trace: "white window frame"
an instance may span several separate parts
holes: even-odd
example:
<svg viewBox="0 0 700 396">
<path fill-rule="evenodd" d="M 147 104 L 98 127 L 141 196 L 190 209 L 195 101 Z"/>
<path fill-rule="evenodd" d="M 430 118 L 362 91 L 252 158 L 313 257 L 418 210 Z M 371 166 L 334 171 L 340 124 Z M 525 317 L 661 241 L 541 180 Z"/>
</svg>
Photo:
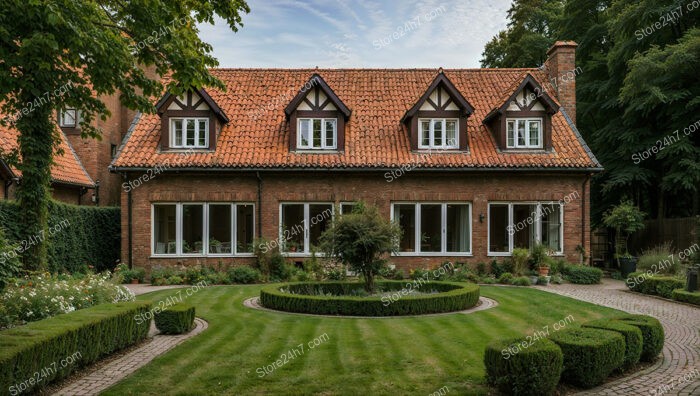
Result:
<svg viewBox="0 0 700 396">
<path fill-rule="evenodd" d="M 304 150 L 336 150 L 338 142 L 338 125 L 337 118 L 299 118 L 297 121 L 297 148 Z M 321 147 L 313 147 L 313 124 L 315 120 L 321 120 Z M 310 127 L 310 132 L 307 146 L 302 144 L 301 125 L 302 121 L 309 121 Z M 327 135 L 326 122 L 332 121 L 334 126 L 333 135 L 333 145 L 327 145 Z"/>
<path fill-rule="evenodd" d="M 538 117 L 530 118 L 519 117 L 517 118 L 506 118 L 506 140 L 507 148 L 522 148 L 539 149 L 543 148 L 543 129 L 544 123 L 543 119 Z M 530 122 L 539 122 L 538 141 L 538 145 L 530 145 Z M 517 131 L 518 131 L 517 126 L 518 121 L 525 121 L 525 145 L 518 144 Z M 512 145 L 508 143 L 508 125 L 513 121 L 513 143 Z"/>
<path fill-rule="evenodd" d="M 180 258 L 203 257 L 253 257 L 255 253 L 238 252 L 237 217 L 237 210 L 238 206 L 253 206 L 253 228 L 252 233 L 255 237 L 255 215 L 255 203 L 245 202 L 155 202 L 151 204 L 151 257 L 162 258 Z M 209 205 L 223 206 L 230 205 L 231 209 L 231 233 L 232 253 L 209 253 Z M 156 253 L 155 226 L 155 206 L 176 206 L 176 253 L 167 254 L 169 253 L 162 254 Z M 203 253 L 182 253 L 182 246 L 183 223 L 183 205 L 203 205 Z"/>
<path fill-rule="evenodd" d="M 418 118 L 418 149 L 455 149 L 459 148 L 459 139 L 460 135 L 459 130 L 459 119 L 455 118 Z M 434 144 L 434 127 L 436 122 L 440 122 L 442 126 L 442 144 L 438 145 Z M 448 121 L 453 121 L 455 124 L 455 138 L 453 144 L 449 144 L 447 137 L 447 131 L 446 127 Z M 423 130 L 423 122 L 428 120 L 430 124 L 428 133 L 429 141 L 429 145 L 424 145 L 423 142 L 424 135 L 426 131 Z"/>
<path fill-rule="evenodd" d="M 311 256 L 310 230 L 311 226 L 310 221 L 310 205 L 330 205 L 332 211 L 330 220 L 333 221 L 335 214 L 335 203 L 327 201 L 320 201 L 318 202 L 281 202 L 279 205 L 279 234 L 278 238 L 280 249 L 285 256 L 292 257 L 307 257 Z M 283 205 L 303 205 L 304 220 L 302 220 L 304 237 L 304 247 L 303 251 L 291 252 L 287 252 L 285 246 L 286 238 L 284 238 L 283 221 Z M 323 253 L 318 253 L 317 256 L 323 256 Z"/>
<path fill-rule="evenodd" d="M 74 108 L 64 108 L 66 109 L 62 109 L 59 113 L 59 126 L 62 127 L 69 128 L 73 128 L 77 127 L 79 122 L 78 118 L 79 114 L 78 110 Z M 73 112 L 74 116 L 74 122 L 71 124 L 66 124 L 64 115 L 68 112 Z"/>
<path fill-rule="evenodd" d="M 169 121 L 170 143 L 170 148 L 193 148 L 204 149 L 209 147 L 209 118 L 205 117 L 171 117 Z M 194 145 L 187 145 L 187 122 L 191 120 L 195 122 L 195 134 Z M 182 121 L 182 144 L 176 144 L 175 135 L 175 121 Z M 205 142 L 203 146 L 199 144 L 200 136 L 201 132 L 199 128 L 200 121 L 205 121 L 204 136 L 205 134 Z"/>
<path fill-rule="evenodd" d="M 518 205 L 535 205 L 537 215 L 534 221 L 535 241 L 541 243 L 542 231 L 541 233 L 542 209 L 543 205 L 560 205 L 560 217 L 559 221 L 560 227 L 559 236 L 561 244 L 561 251 L 554 252 L 555 256 L 564 256 L 564 204 L 556 201 L 489 201 L 488 206 L 487 231 L 487 247 L 488 251 L 487 256 L 492 257 L 510 257 L 514 248 L 514 233 L 508 232 L 508 243 L 509 247 L 508 252 L 493 252 L 490 250 L 491 246 L 490 241 L 490 227 L 491 209 L 492 205 L 508 205 L 508 223 L 506 226 L 506 233 L 508 225 L 515 227 L 513 215 L 513 206 Z"/>
<path fill-rule="evenodd" d="M 433 202 L 418 202 L 392 201 L 390 215 L 391 221 L 395 221 L 394 215 L 395 211 L 395 205 L 415 205 L 415 217 L 414 221 L 415 227 L 414 237 L 415 247 L 414 252 L 404 252 L 392 253 L 392 256 L 434 256 L 432 257 L 459 256 L 469 257 L 473 256 L 473 206 L 471 202 L 465 201 Z M 447 205 L 467 205 L 469 216 L 469 252 L 447 252 Z M 422 205 L 441 205 L 441 252 L 422 252 L 420 244 L 421 236 L 421 209 Z"/>
</svg>

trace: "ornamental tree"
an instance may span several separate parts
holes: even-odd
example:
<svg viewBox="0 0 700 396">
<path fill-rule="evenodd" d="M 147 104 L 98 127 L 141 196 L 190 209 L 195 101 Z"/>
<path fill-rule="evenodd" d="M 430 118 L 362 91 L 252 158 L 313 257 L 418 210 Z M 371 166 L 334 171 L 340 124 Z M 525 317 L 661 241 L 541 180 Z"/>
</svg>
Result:
<svg viewBox="0 0 700 396">
<path fill-rule="evenodd" d="M 637 231 L 643 229 L 645 225 L 643 221 L 645 213 L 640 211 L 631 201 L 623 201 L 618 205 L 609 210 L 604 217 L 603 221 L 606 226 L 615 229 L 616 233 L 615 249 L 618 266 L 620 257 L 631 257 L 628 248 L 627 243 L 630 235 Z"/>
<path fill-rule="evenodd" d="M 215 14 L 220 16 L 234 32 L 241 26 L 241 14 L 250 12 L 245 0 L 97 0 L 85 1 L 63 0 L 4 0 L 0 13 L 0 100 L 4 126 L 10 124 L 20 131 L 17 153 L 8 153 L 10 158 L 19 159 L 17 165 L 22 173 L 22 182 L 17 192 L 25 226 L 23 239 L 28 240 L 46 228 L 51 165 L 59 140 L 55 117 L 58 110 L 72 107 L 79 111 L 83 138 L 100 138 L 100 131 L 91 125 L 96 118 L 106 119 L 110 115 L 100 97 L 118 92 L 122 104 L 129 108 L 145 112 L 154 112 L 153 98 L 162 93 L 164 88 L 152 73 L 146 73 L 144 69 L 151 69 L 159 75 L 171 74 L 172 78 L 167 88 L 175 94 L 209 85 L 224 90 L 224 84 L 209 73 L 208 68 L 217 66 L 218 62 L 211 55 L 212 47 L 198 37 L 197 23 L 213 23 Z M 42 243 L 29 248 L 23 255 L 25 267 L 32 269 L 46 266 L 46 248 Z"/>
<path fill-rule="evenodd" d="M 321 250 L 329 257 L 335 258 L 352 270 L 362 274 L 365 290 L 369 293 L 374 292 L 374 279 L 386 262 L 386 254 L 398 252 L 398 242 L 401 236 L 401 230 L 399 225 L 386 219 L 378 212 L 377 208 L 359 203 L 351 213 L 344 214 L 334 220 L 329 229 L 324 232 L 321 237 Z"/>
</svg>

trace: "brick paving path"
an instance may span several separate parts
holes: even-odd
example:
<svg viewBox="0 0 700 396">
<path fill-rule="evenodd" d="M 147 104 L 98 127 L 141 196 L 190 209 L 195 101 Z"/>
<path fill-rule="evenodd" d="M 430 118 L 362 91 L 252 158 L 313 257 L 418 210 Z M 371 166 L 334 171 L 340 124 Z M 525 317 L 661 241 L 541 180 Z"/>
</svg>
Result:
<svg viewBox="0 0 700 396">
<path fill-rule="evenodd" d="M 662 357 L 652 366 L 644 370 L 581 393 L 579 395 L 674 395 L 684 396 L 700 395 L 700 341 L 700 308 L 628 292 L 624 282 L 605 279 L 601 285 L 552 285 L 545 287 L 537 287 L 542 290 L 635 314 L 645 314 L 657 318 L 663 324 L 666 339 Z M 658 388 L 666 384 L 666 388 Z"/>
</svg>

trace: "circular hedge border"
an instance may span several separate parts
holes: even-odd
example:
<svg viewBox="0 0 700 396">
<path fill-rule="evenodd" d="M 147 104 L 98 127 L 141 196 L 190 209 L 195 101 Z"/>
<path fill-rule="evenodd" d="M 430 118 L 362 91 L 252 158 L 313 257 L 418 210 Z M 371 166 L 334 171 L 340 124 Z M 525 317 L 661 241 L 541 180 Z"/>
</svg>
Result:
<svg viewBox="0 0 700 396">
<path fill-rule="evenodd" d="M 651 316 L 643 315 L 636 315 L 632 314 L 613 318 L 613 320 L 619 321 L 623 323 L 637 327 L 642 331 L 643 343 L 642 352 L 640 360 L 644 362 L 653 362 L 661 352 L 663 348 L 665 340 L 665 336 L 663 327 L 659 321 Z"/>
<path fill-rule="evenodd" d="M 352 292 L 361 292 L 364 284 L 355 282 L 301 282 L 270 286 L 260 289 L 260 304 L 266 308 L 289 312 L 324 315 L 365 316 L 394 316 L 431 314 L 466 310 L 476 305 L 479 300 L 480 290 L 478 285 L 447 282 L 391 281 L 380 281 L 375 283 L 376 289 L 385 292 L 395 292 L 381 297 L 353 297 Z M 408 295 L 408 291 L 438 291 L 434 294 Z"/>
</svg>

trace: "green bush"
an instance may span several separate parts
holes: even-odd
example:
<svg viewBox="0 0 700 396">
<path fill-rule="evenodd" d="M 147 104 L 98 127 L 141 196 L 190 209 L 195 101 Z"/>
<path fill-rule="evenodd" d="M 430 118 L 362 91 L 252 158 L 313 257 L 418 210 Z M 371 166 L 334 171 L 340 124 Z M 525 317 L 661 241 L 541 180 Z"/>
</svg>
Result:
<svg viewBox="0 0 700 396">
<path fill-rule="evenodd" d="M 479 286 L 472 284 L 463 284 L 444 282 L 421 282 L 379 281 L 376 285 L 376 290 L 382 293 L 381 297 L 357 297 L 364 295 L 362 283 L 352 282 L 290 283 L 282 286 L 278 285 L 263 288 L 260 293 L 261 304 L 268 308 L 290 312 L 331 315 L 382 316 L 414 315 L 465 310 L 476 305 L 479 299 Z M 417 291 L 431 294 L 411 294 Z"/>
<path fill-rule="evenodd" d="M 502 274 L 507 272 L 513 274 L 513 265 L 512 260 L 507 258 L 500 262 L 495 259 L 491 261 L 491 273 L 493 273 L 496 278 L 500 278 Z"/>
<path fill-rule="evenodd" d="M 569 265 L 564 267 L 563 272 L 567 281 L 576 284 L 599 284 L 604 273 L 601 269 L 589 266 L 579 265 Z"/>
<path fill-rule="evenodd" d="M 610 319 L 598 319 L 600 320 L 591 321 L 583 324 L 582 327 L 586 327 L 595 328 L 617 332 L 623 335 L 625 339 L 625 359 L 623 368 L 626 369 L 631 368 L 639 362 L 642 353 L 643 345 L 643 339 L 641 330 L 637 327 L 618 321 Z"/>
<path fill-rule="evenodd" d="M 673 291 L 672 298 L 677 301 L 684 302 L 696 305 L 700 305 L 700 292 L 689 292 L 683 289 L 678 289 Z"/>
<path fill-rule="evenodd" d="M 670 243 L 666 243 L 644 251 L 638 260 L 637 269 L 643 272 L 650 271 L 655 274 L 662 274 L 673 275 L 681 273 L 681 262 L 679 259 L 671 258 L 673 254 Z"/>
<path fill-rule="evenodd" d="M 19 256 L 15 254 L 18 246 L 11 245 L 6 238 L 2 227 L 0 227 L 0 291 L 2 291 L 7 284 L 14 278 L 19 275 L 22 268 Z M 4 224 L 4 218 L 0 213 L 0 224 Z"/>
<path fill-rule="evenodd" d="M 553 395 L 559 381 L 563 365 L 563 355 L 561 349 L 550 340 L 542 339 L 532 342 L 522 339 L 503 339 L 494 341 L 487 345 L 484 358 L 484 362 L 486 369 L 486 379 L 489 384 L 498 388 L 503 394 L 514 395 Z"/>
<path fill-rule="evenodd" d="M 562 381 L 587 389 L 600 384 L 615 370 L 623 366 L 625 359 L 625 341 L 623 336 L 616 332 L 591 328 L 570 328 L 551 334 L 551 340 L 558 344 L 564 354 L 564 370 L 562 374 Z"/>
<path fill-rule="evenodd" d="M 127 302 L 114 304 L 104 304 L 7 330 L 0 332 L 0 389 L 7 390 L 15 394 L 34 391 L 52 382 L 64 378 L 77 369 L 87 366 L 108 355 L 135 344 L 146 338 L 150 327 L 150 321 L 138 321 L 134 319 L 147 314 L 150 308 L 150 302 Z M 47 375 L 40 382 L 31 384 L 25 381 L 35 378 L 37 371 Z M 56 364 L 70 357 L 75 357 L 74 364 Z M 29 388 L 14 388 L 19 392 L 15 393 L 10 389 L 18 384 L 27 384 Z"/>
<path fill-rule="evenodd" d="M 616 320 L 639 328 L 642 332 L 643 342 L 642 354 L 640 360 L 644 362 L 651 362 L 655 360 L 663 348 L 665 340 L 664 330 L 660 322 L 656 319 L 652 317 L 644 315 L 626 315 L 614 318 Z"/>
<path fill-rule="evenodd" d="M 524 275 L 527 271 L 529 266 L 530 252 L 528 249 L 519 248 L 515 248 L 512 252 L 513 272 L 516 275 L 520 276 Z"/>
<path fill-rule="evenodd" d="M 505 272 L 501 274 L 498 279 L 498 282 L 504 284 L 508 284 L 512 283 L 513 279 L 513 275 L 509 272 Z"/>
<path fill-rule="evenodd" d="M 195 310 L 193 306 L 185 304 L 178 304 L 161 311 L 154 312 L 154 321 L 157 329 L 164 334 L 182 334 L 188 332 L 194 328 Z"/>
<path fill-rule="evenodd" d="M 672 298 L 673 290 L 685 287 L 685 282 L 679 278 L 664 276 L 650 276 L 648 273 L 636 272 L 630 274 L 625 283 L 630 290 L 646 294 L 660 296 L 666 298 Z"/>
<path fill-rule="evenodd" d="M 529 278 L 525 276 L 521 276 L 513 279 L 512 284 L 516 286 L 531 286 L 531 283 Z"/>
<path fill-rule="evenodd" d="M 260 281 L 261 277 L 261 273 L 257 270 L 248 266 L 240 266 L 229 269 L 228 273 L 230 282 L 234 284 L 250 284 L 255 283 Z"/>
<path fill-rule="evenodd" d="M 51 235 L 46 231 L 46 239 L 48 254 L 48 269 L 52 272 L 86 273 L 90 265 L 97 272 L 114 269 L 120 258 L 121 227 L 120 208 L 110 207 L 78 206 L 53 201 L 49 203 L 49 214 L 48 225 L 61 230 Z M 20 243 L 20 231 L 24 226 L 21 222 L 20 213 L 21 209 L 16 201 L 0 201 L 0 212 L 3 218 L 2 226 L 5 230 L 7 239 L 12 246 Z"/>
</svg>

